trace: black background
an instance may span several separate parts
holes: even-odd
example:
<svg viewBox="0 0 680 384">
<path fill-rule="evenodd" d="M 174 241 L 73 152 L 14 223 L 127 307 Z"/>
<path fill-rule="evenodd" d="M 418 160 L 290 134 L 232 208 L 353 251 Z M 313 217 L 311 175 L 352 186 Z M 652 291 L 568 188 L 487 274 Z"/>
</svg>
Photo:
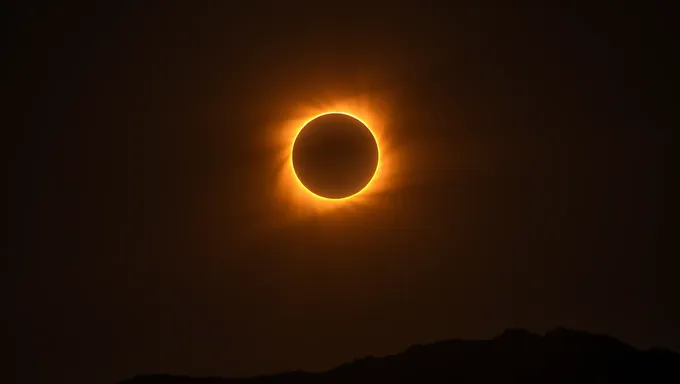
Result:
<svg viewBox="0 0 680 384">
<path fill-rule="evenodd" d="M 542 332 L 559 325 L 610 334 L 639 347 L 658 345 L 680 349 L 679 265 L 673 248 L 669 154 L 672 141 L 669 20 L 665 9 L 484 9 L 373 5 L 205 2 L 165 2 L 13 6 L 7 26 L 8 164 L 7 328 L 16 382 L 109 383 L 141 373 L 240 376 L 296 369 L 321 370 L 358 356 L 394 353 L 412 344 L 454 337 L 488 338 L 511 326 Z M 396 182 L 364 206 L 297 219 L 276 195 L 274 150 L 265 143 L 293 106 L 337 95 L 377 94 L 389 108 L 385 130 L 404 165 L 394 171 Z"/>
</svg>

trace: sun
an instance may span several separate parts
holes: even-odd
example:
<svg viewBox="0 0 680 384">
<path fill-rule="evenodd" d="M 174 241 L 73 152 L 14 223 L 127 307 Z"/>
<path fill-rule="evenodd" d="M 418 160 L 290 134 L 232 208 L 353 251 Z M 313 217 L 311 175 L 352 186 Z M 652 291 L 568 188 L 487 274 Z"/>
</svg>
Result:
<svg viewBox="0 0 680 384">
<path fill-rule="evenodd" d="M 375 203 L 380 193 L 389 188 L 390 175 L 393 174 L 396 161 L 392 150 L 389 131 L 388 106 L 377 98 L 365 95 L 353 97 L 330 97 L 303 105 L 297 105 L 290 111 L 290 117 L 272 127 L 277 131 L 276 139 L 278 150 L 279 171 L 277 177 L 276 196 L 278 201 L 300 214 L 322 213 L 349 208 L 355 208 L 362 205 Z M 376 142 L 378 150 L 378 159 L 377 166 L 372 178 L 358 193 L 342 198 L 328 198 L 317 195 L 308 190 L 298 178 L 293 167 L 292 154 L 296 138 L 302 129 L 311 121 L 326 114 L 343 114 L 355 118 L 370 130 Z"/>
<path fill-rule="evenodd" d="M 290 152 L 290 166 L 298 184 L 313 196 L 313 197 L 334 202 L 352 199 L 358 196 L 365 191 L 369 189 L 377 171 L 380 166 L 380 145 L 370 127 L 358 117 L 346 112 L 340 111 L 330 111 L 319 114 L 313 117 L 302 125 L 296 134 L 291 145 Z M 306 186 L 304 184 L 295 168 L 294 160 L 294 153 L 295 145 L 298 141 L 301 132 L 312 122 L 324 116 L 328 116 L 331 115 L 341 115 L 348 116 L 358 121 L 367 129 L 375 142 L 375 148 L 377 151 L 377 157 L 376 168 L 368 182 L 359 190 L 347 196 L 334 198 L 326 197 L 312 191 Z"/>
</svg>

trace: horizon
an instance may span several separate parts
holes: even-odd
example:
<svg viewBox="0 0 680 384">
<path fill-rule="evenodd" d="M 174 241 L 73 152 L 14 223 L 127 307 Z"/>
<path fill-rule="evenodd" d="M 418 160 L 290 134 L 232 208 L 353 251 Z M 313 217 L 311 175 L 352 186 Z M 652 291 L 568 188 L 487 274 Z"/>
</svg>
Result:
<svg viewBox="0 0 680 384">
<path fill-rule="evenodd" d="M 502 342 L 517 349 L 509 353 L 526 353 L 525 348 L 521 343 L 526 336 L 538 337 L 543 346 L 553 343 L 568 343 L 570 339 L 586 337 L 590 343 L 599 342 L 599 347 L 620 347 L 619 353 L 625 350 L 626 354 L 633 352 L 638 355 L 654 353 L 664 353 L 665 359 L 675 358 L 674 365 L 669 366 L 659 365 L 665 370 L 680 368 L 680 354 L 667 348 L 654 347 L 650 349 L 638 349 L 610 335 L 570 329 L 563 327 L 557 327 L 542 335 L 518 328 L 505 330 L 501 333 L 491 338 L 485 339 L 454 339 L 435 341 L 423 344 L 415 344 L 397 353 L 380 356 L 367 356 L 357 357 L 323 370 L 317 371 L 308 371 L 297 369 L 283 371 L 275 373 L 266 373 L 253 376 L 231 377 L 206 376 L 200 377 L 191 377 L 184 375 L 176 375 L 165 373 L 142 373 L 120 381 L 122 383 L 129 383 L 144 382 L 148 380 L 161 380 L 184 379 L 188 381 L 209 379 L 224 380 L 232 380 L 283 379 L 293 375 L 302 375 L 320 378 L 350 369 L 361 371 L 366 364 L 371 364 L 375 366 L 375 362 L 392 359 L 399 359 L 404 365 L 404 359 L 429 353 L 431 358 L 444 358 L 443 351 L 437 348 L 448 347 L 452 344 L 459 343 L 480 342 L 488 346 Z M 606 361 L 609 357 L 604 353 L 598 357 Z M 580 351 L 576 349 L 571 352 L 587 352 L 583 347 Z M 552 353 L 549 349 L 543 351 L 543 353 Z M 618 374 L 611 370 L 609 374 Z M 450 363 L 456 364 L 455 358 Z M 534 368 L 541 369 L 540 365 Z M 572 343 L 571 348 L 576 347 Z M 361 379 L 360 376 L 353 379 Z M 670 374 L 670 370 L 665 374 Z"/>
</svg>

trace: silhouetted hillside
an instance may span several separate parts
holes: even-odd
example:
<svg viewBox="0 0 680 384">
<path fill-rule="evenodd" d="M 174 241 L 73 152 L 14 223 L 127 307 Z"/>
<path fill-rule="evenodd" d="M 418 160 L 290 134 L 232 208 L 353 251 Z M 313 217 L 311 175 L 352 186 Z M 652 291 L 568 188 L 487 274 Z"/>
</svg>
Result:
<svg viewBox="0 0 680 384">
<path fill-rule="evenodd" d="M 608 336 L 587 333 L 558 328 L 542 336 L 522 330 L 508 330 L 492 340 L 449 340 L 426 345 L 416 345 L 399 354 L 377 358 L 371 357 L 359 359 L 322 373 L 292 372 L 246 379 L 195 378 L 161 375 L 138 376 L 123 383 L 128 384 L 184 384 L 271 383 L 275 384 L 292 383 L 680 383 L 680 355 L 664 349 L 639 350 Z"/>
</svg>

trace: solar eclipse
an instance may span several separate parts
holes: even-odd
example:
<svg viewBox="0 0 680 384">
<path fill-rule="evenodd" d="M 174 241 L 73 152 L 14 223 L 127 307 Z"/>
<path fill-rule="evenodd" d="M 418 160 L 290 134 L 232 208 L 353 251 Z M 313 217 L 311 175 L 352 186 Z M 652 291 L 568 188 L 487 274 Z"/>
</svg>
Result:
<svg viewBox="0 0 680 384">
<path fill-rule="evenodd" d="M 298 133 L 294 141 L 291 152 L 292 159 L 291 163 L 295 176 L 307 191 L 321 198 L 335 200 L 348 199 L 360 193 L 369 186 L 374 177 L 380 161 L 380 155 L 377 141 L 369 127 L 356 117 L 345 113 L 334 112 L 320 115 L 305 124 Z"/>
</svg>

